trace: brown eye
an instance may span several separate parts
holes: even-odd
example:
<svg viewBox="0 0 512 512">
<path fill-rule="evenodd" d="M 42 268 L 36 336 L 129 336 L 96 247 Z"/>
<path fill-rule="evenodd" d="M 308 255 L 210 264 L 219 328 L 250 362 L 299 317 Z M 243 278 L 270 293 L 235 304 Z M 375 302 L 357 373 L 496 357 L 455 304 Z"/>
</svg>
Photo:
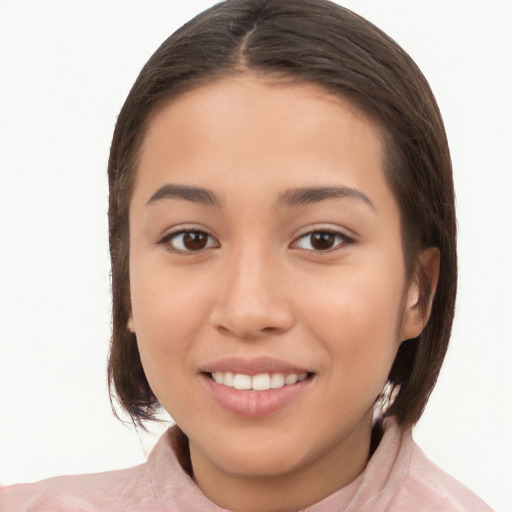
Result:
<svg viewBox="0 0 512 512">
<path fill-rule="evenodd" d="M 311 245 L 314 249 L 319 250 L 324 250 L 329 249 L 333 247 L 336 241 L 336 237 L 334 234 L 327 232 L 319 232 L 311 234 Z"/>
<path fill-rule="evenodd" d="M 196 230 L 191 230 L 189 231 L 182 231 L 170 234 L 169 236 L 165 237 L 164 241 L 169 247 L 172 252 L 196 252 L 215 246 L 215 240 L 207 232 Z"/>
<path fill-rule="evenodd" d="M 204 249 L 207 245 L 209 236 L 206 233 L 198 231 L 191 231 L 193 232 L 188 232 L 183 235 L 183 244 L 186 249 L 193 251 Z"/>
<path fill-rule="evenodd" d="M 302 249 L 305 249 L 311 251 L 327 251 L 338 247 L 346 243 L 350 243 L 350 239 L 341 233 L 326 231 L 316 231 L 314 232 L 308 233 L 300 237 L 297 242 L 297 246 Z"/>
</svg>

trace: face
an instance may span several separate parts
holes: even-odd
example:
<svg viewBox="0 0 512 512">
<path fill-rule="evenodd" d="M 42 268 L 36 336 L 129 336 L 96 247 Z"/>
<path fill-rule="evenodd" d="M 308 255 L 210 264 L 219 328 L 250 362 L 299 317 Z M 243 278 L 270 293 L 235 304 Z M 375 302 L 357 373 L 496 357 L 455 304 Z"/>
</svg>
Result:
<svg viewBox="0 0 512 512">
<path fill-rule="evenodd" d="M 136 333 L 143 366 L 155 395 L 189 438 L 194 475 L 208 495 L 208 482 L 270 477 L 274 483 L 299 475 L 328 481 L 332 473 L 354 478 L 367 461 L 374 401 L 386 380 L 400 341 L 417 335 L 421 329 L 416 310 L 417 290 L 406 278 L 402 247 L 399 209 L 385 179 L 379 130 L 348 102 L 313 85 L 271 84 L 263 78 L 246 75 L 214 82 L 179 97 L 162 108 L 151 121 L 142 146 L 130 210 L 130 273 L 132 313 L 128 327 Z"/>
</svg>

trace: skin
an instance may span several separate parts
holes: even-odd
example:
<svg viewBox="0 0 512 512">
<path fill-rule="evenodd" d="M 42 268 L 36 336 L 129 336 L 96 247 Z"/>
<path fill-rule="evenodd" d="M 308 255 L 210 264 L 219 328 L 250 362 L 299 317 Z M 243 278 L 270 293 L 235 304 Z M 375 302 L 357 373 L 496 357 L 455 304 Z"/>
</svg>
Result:
<svg viewBox="0 0 512 512">
<path fill-rule="evenodd" d="M 132 312 L 128 327 L 136 333 L 144 369 L 157 397 L 189 439 L 195 482 L 214 503 L 236 511 L 278 511 L 303 509 L 349 483 L 361 473 L 368 461 L 374 401 L 385 382 L 400 342 L 419 335 L 428 318 L 417 308 L 418 290 L 414 280 L 407 280 L 402 250 L 399 208 L 384 178 L 380 131 L 345 99 L 331 95 L 316 85 L 271 84 L 267 78 L 248 74 L 217 81 L 187 93 L 163 106 L 151 120 L 142 146 L 130 210 L 130 272 Z M 308 370 L 312 375 L 297 398 L 275 412 L 259 417 L 247 417 L 225 410 L 208 393 L 201 370 L 209 362 L 232 356 L 244 358 L 273 357 Z M 301 204 L 287 204 L 282 195 L 293 188 L 348 186 L 354 193 Z M 155 199 L 154 194 L 168 183 L 210 189 L 220 204 L 212 204 L 168 195 Z M 186 229 L 205 232 L 206 246 L 187 251 L 182 236 L 169 233 Z M 327 231 L 339 233 L 328 238 L 329 249 L 318 249 L 309 233 Z M 421 260 L 435 267 L 435 253 L 426 253 Z"/>
</svg>

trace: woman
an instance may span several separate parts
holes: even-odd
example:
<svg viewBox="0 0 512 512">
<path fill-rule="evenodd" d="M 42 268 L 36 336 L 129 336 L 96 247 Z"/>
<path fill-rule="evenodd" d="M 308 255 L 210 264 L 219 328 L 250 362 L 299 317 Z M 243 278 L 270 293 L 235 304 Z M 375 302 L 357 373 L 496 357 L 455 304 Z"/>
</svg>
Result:
<svg viewBox="0 0 512 512">
<path fill-rule="evenodd" d="M 109 212 L 115 321 L 108 375 L 119 401 L 137 423 L 151 418 L 161 403 L 178 423 L 160 442 L 145 466 L 117 473 L 59 480 L 3 492 L 8 506 L 79 508 L 81 499 L 100 509 L 239 510 L 454 510 L 489 510 L 479 499 L 428 461 L 410 439 L 410 427 L 418 420 L 436 380 L 446 350 L 452 322 L 456 282 L 455 217 L 449 153 L 439 112 L 426 81 L 409 57 L 382 32 L 355 15 L 326 1 L 229 1 L 201 14 L 166 41 L 141 72 L 119 116 L 109 162 L 110 208 Z"/>
</svg>

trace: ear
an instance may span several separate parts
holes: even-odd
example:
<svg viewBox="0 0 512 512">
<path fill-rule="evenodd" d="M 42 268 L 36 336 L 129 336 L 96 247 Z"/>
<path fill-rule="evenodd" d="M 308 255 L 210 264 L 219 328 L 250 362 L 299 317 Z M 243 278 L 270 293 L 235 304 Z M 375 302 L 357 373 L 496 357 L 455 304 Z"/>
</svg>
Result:
<svg viewBox="0 0 512 512">
<path fill-rule="evenodd" d="M 405 307 L 401 328 L 400 341 L 404 341 L 419 336 L 425 327 L 429 319 L 439 276 L 440 254 L 439 249 L 432 247 L 422 251 L 419 256 L 417 261 L 416 270 L 411 280 Z"/>
<path fill-rule="evenodd" d="M 134 334 L 135 334 L 135 326 L 132 312 L 130 312 L 129 317 L 127 324 L 127 327 L 130 332 Z"/>
</svg>

